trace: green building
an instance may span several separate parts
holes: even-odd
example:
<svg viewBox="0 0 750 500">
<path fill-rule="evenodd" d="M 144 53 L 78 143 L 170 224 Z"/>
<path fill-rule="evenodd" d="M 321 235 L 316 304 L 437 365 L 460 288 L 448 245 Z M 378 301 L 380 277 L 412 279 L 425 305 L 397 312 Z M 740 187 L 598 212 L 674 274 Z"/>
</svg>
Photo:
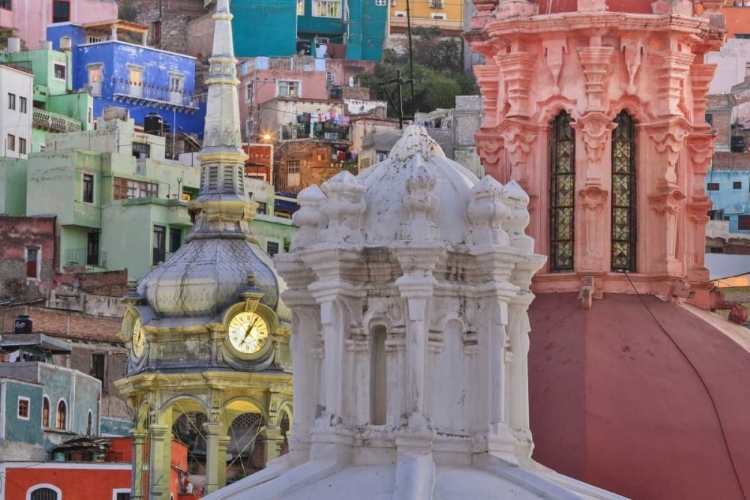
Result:
<svg viewBox="0 0 750 500">
<path fill-rule="evenodd" d="M 137 131 L 132 121 L 119 110 L 111 110 L 99 121 L 97 130 L 47 136 L 45 151 L 30 155 L 28 160 L 1 159 L 0 164 L 0 214 L 33 216 L 52 213 L 57 216 L 58 271 L 98 271 L 127 269 L 130 278 L 140 278 L 158 264 L 167 260 L 182 245 L 193 223 L 186 203 L 198 196 L 200 170 L 188 154 L 185 163 L 165 159 L 166 138 Z M 251 226 L 262 248 L 271 254 L 287 251 L 296 228 L 290 220 L 273 216 L 274 190 L 260 180 L 246 179 L 245 188 L 254 199 L 267 207 L 266 214 L 258 216 Z"/>
<path fill-rule="evenodd" d="M 235 51 L 238 57 L 277 56 L 289 56 L 299 53 L 298 41 L 307 41 L 311 51 L 310 55 L 316 56 L 316 45 L 327 45 L 327 57 L 342 58 L 349 60 L 380 60 L 385 40 L 388 15 L 388 0 L 233 0 L 232 5 L 235 16 L 233 20 Z M 255 26 L 253 30 L 244 29 L 249 25 Z"/>
<path fill-rule="evenodd" d="M 48 134 L 87 131 L 93 129 L 93 97 L 84 89 L 73 89 L 71 76 L 72 62 L 71 53 L 52 50 L 51 45 L 48 41 L 43 49 L 31 51 L 12 51 L 0 54 L 0 62 L 29 70 L 34 74 L 31 152 L 45 151 Z"/>
</svg>

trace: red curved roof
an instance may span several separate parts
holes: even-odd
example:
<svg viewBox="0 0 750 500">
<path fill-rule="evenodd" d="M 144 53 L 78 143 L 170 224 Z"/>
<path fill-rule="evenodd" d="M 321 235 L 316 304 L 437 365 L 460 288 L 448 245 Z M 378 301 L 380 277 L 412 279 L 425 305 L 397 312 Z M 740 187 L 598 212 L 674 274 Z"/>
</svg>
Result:
<svg viewBox="0 0 750 500">
<path fill-rule="evenodd" d="M 607 295 L 604 300 L 595 301 L 591 310 L 583 310 L 576 294 L 539 294 L 530 309 L 531 324 L 529 366 L 531 428 L 536 446 L 534 456 L 537 461 L 572 477 L 637 500 L 743 500 L 742 493 L 732 466 L 714 407 L 699 376 L 635 295 Z M 645 296 L 649 308 L 694 364 L 711 393 L 719 413 L 734 464 L 745 492 L 750 492 L 750 353 L 710 324 L 676 304 Z"/>
<path fill-rule="evenodd" d="M 608 10 L 612 12 L 622 12 L 648 14 L 653 13 L 651 5 L 655 0 L 607 0 Z M 530 0 L 539 6 L 539 14 L 554 14 L 564 12 L 577 12 L 577 0 Z"/>
</svg>

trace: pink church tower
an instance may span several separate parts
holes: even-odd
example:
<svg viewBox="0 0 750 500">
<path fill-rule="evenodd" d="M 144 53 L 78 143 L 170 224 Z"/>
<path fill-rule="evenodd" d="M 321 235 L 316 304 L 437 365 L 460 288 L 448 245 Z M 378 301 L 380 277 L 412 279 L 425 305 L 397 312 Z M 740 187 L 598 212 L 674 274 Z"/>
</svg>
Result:
<svg viewBox="0 0 750 500">
<path fill-rule="evenodd" d="M 478 10 L 465 37 L 473 51 L 483 54 L 486 64 L 474 68 L 484 101 L 484 121 L 477 135 L 478 150 L 487 173 L 505 185 L 515 180 L 530 196 L 528 234 L 535 239 L 535 252 L 549 257 L 532 282 L 535 300 L 530 308 L 529 420 L 535 446 L 532 459 L 564 474 L 630 498 L 668 500 L 746 500 L 750 494 L 750 432 L 746 421 L 750 410 L 750 331 L 708 312 L 712 297 L 704 260 L 705 230 L 711 205 L 703 187 L 712 156 L 715 133 L 705 119 L 706 95 L 716 67 L 705 63 L 705 53 L 719 49 L 725 39 L 719 0 L 499 0 L 473 0 Z"/>
<path fill-rule="evenodd" d="M 705 120 L 706 94 L 716 66 L 704 63 L 704 53 L 720 48 L 724 39 L 718 0 L 695 5 L 688 0 L 661 0 L 653 4 L 648 0 L 540 0 L 536 3 L 524 1 L 475 0 L 478 12 L 466 37 L 472 49 L 484 55 L 487 63 L 474 69 L 485 101 L 485 121 L 476 139 L 485 170 L 504 184 L 514 179 L 532 196 L 530 234 L 536 239 L 536 252 L 550 255 L 547 266 L 535 277 L 534 291 L 580 291 L 584 277 L 593 277 L 594 293 L 631 293 L 634 289 L 667 297 L 690 286 L 695 304 L 708 307 L 708 274 L 703 261 L 707 215 L 712 204 L 704 191 L 704 178 L 712 156 L 714 134 Z"/>
</svg>

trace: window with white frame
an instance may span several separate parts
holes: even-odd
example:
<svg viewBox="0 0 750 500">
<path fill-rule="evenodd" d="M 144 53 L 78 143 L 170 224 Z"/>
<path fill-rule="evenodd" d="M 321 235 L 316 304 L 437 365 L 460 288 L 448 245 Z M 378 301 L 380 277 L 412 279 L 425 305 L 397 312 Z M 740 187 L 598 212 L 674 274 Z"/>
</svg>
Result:
<svg viewBox="0 0 750 500">
<path fill-rule="evenodd" d="M 334 85 L 336 81 L 336 77 L 335 73 L 331 72 L 327 72 L 326 75 L 326 84 L 329 85 Z"/>
<path fill-rule="evenodd" d="M 330 41 L 331 40 L 327 37 L 316 37 L 315 36 L 314 41 L 316 45 L 321 44 L 328 44 Z"/>
<path fill-rule="evenodd" d="M 300 161 L 296 160 L 294 161 L 287 161 L 287 173 L 290 174 L 296 174 L 300 172 Z"/>
<path fill-rule="evenodd" d="M 103 64 L 93 64 L 88 66 L 88 83 L 91 95 L 94 97 L 101 97 L 102 93 L 103 69 Z"/>
<path fill-rule="evenodd" d="M 297 97 L 299 96 L 300 82 L 296 81 L 291 81 L 279 80 L 277 86 L 277 96 Z"/>
<path fill-rule="evenodd" d="M 56 429 L 61 430 L 67 430 L 67 406 L 65 401 L 61 399 L 58 404 L 57 408 L 56 419 Z"/>
<path fill-rule="evenodd" d="M 386 6 L 386 0 L 375 0 L 375 5 L 378 6 Z"/>
<path fill-rule="evenodd" d="M 87 36 L 87 43 L 99 43 L 103 41 L 103 39 L 99 37 L 91 36 Z"/>
<path fill-rule="evenodd" d="M 173 104 L 181 104 L 183 100 L 184 90 L 184 75 L 176 73 L 170 73 L 169 77 L 170 101 Z"/>
<path fill-rule="evenodd" d="M 30 399 L 26 397 L 20 397 L 19 395 L 18 402 L 17 415 L 19 419 L 24 420 L 28 420 L 30 412 Z"/>
<path fill-rule="evenodd" d="M 67 69 L 65 64 L 55 62 L 53 69 L 54 78 L 61 80 L 66 80 L 67 73 Z"/>
<path fill-rule="evenodd" d="M 267 241 L 266 244 L 266 251 L 269 256 L 272 257 L 278 253 L 279 253 L 279 250 L 280 246 L 278 241 Z"/>
<path fill-rule="evenodd" d="M 334 18 L 342 18 L 342 4 L 341 0 L 313 0 L 313 16 L 317 17 Z"/>
<path fill-rule="evenodd" d="M 305 11 L 305 0 L 297 0 L 297 15 L 300 16 L 304 15 Z"/>
<path fill-rule="evenodd" d="M 38 484 L 28 489 L 26 499 L 31 500 L 62 500 L 62 493 L 60 489 L 53 485 L 49 484 Z"/>
<path fill-rule="evenodd" d="M 406 16 L 406 15 L 405 11 L 395 11 L 394 13 L 394 17 L 401 18 L 405 18 Z"/>
</svg>

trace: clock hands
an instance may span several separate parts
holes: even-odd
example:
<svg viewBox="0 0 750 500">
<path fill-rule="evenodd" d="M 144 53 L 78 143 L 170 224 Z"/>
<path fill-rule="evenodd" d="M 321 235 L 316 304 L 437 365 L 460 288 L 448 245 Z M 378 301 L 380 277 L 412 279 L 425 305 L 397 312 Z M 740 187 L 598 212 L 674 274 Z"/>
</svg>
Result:
<svg viewBox="0 0 750 500">
<path fill-rule="evenodd" d="M 260 318 L 259 316 L 255 318 L 255 319 L 248 329 L 247 327 L 247 329 L 245 335 L 242 342 L 243 344 L 247 343 L 247 339 L 250 334 L 253 330 L 257 322 L 258 322 Z M 255 342 L 254 338 L 253 341 Z"/>
</svg>

